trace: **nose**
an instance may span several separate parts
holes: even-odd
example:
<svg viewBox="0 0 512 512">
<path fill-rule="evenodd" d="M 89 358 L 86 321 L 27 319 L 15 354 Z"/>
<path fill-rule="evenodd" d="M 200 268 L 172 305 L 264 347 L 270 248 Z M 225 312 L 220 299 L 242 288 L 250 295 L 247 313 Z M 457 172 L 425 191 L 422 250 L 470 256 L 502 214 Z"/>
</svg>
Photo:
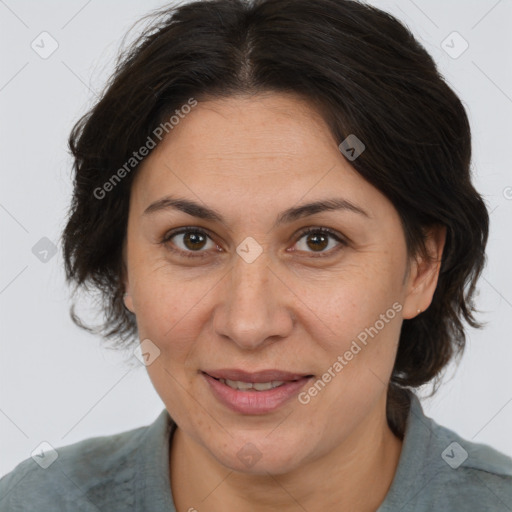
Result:
<svg viewBox="0 0 512 512">
<path fill-rule="evenodd" d="M 294 318 L 289 301 L 293 295 L 276 271 L 270 268 L 265 252 L 254 261 L 249 264 L 237 255 L 231 270 L 223 281 L 222 288 L 218 290 L 218 302 L 214 312 L 213 327 L 216 334 L 227 337 L 241 348 L 245 350 L 253 350 L 267 344 L 289 336 L 294 326 Z"/>
</svg>

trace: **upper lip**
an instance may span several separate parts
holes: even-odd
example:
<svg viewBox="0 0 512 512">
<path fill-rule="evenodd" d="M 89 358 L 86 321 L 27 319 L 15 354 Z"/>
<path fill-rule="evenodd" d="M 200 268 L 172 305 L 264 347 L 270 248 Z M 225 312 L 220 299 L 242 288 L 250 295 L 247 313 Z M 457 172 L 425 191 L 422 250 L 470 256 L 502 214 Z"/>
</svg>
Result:
<svg viewBox="0 0 512 512">
<path fill-rule="evenodd" d="M 217 379 L 222 379 L 252 383 L 261 383 L 275 381 L 291 381 L 300 379 L 306 377 L 311 376 L 311 374 L 299 373 L 294 373 L 273 369 L 268 369 L 255 372 L 249 372 L 239 369 L 221 369 L 217 370 L 208 370 L 203 372 Z"/>
</svg>

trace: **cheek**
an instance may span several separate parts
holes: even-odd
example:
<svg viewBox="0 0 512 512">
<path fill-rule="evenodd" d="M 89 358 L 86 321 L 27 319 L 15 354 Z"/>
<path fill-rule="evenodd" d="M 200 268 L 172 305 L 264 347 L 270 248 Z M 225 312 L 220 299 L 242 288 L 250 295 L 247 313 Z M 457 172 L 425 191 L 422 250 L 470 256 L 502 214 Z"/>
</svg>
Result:
<svg viewBox="0 0 512 512">
<path fill-rule="evenodd" d="M 392 305 L 401 301 L 401 273 L 382 265 L 363 264 L 346 269 L 341 273 L 321 283 L 316 282 L 314 286 L 309 286 L 303 282 L 297 281 L 295 285 L 307 306 L 316 317 L 316 323 L 310 322 L 312 326 L 317 325 L 319 330 L 316 334 L 315 339 L 331 339 L 335 336 L 337 344 L 342 340 L 346 342 L 357 337 L 360 332 L 376 323 L 381 326 L 380 315 L 385 315 L 386 330 L 395 318 L 399 307 Z M 325 332 L 323 336 L 319 335 L 321 331 Z"/>
<path fill-rule="evenodd" d="M 184 351 L 197 335 L 196 331 L 200 325 L 196 318 L 201 308 L 201 302 L 207 288 L 204 281 L 196 280 L 185 280 L 179 270 L 175 269 L 171 272 L 168 263 L 162 261 L 154 264 L 146 264 L 140 267 L 133 290 L 134 306 L 140 339 L 149 338 L 160 346 L 161 350 L 172 350 L 176 352 Z"/>
<path fill-rule="evenodd" d="M 305 322 L 309 327 L 309 335 L 322 350 L 322 362 L 323 380 L 333 382 L 325 396 L 325 402 L 329 407 L 334 403 L 345 412 L 357 407 L 364 409 L 365 399 L 370 401 L 378 394 L 389 379 L 394 363 L 401 326 L 401 301 L 400 288 L 401 276 L 399 272 L 392 272 L 380 265 L 365 265 L 359 269 L 355 267 L 322 289 L 322 294 L 317 291 L 309 294 L 308 303 L 314 305 L 314 314 L 309 314 L 310 320 Z M 344 397 L 341 406 L 340 396 Z"/>
</svg>

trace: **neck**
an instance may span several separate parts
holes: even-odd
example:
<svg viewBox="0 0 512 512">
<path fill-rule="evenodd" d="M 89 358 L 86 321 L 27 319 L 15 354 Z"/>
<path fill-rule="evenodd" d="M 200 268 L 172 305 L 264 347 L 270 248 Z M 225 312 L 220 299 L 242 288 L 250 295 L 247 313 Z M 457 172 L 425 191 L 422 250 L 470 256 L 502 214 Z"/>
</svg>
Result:
<svg viewBox="0 0 512 512">
<path fill-rule="evenodd" d="M 391 432 L 386 420 L 384 398 L 376 409 L 361 426 L 339 445 L 325 456 L 306 463 L 286 474 L 253 475 L 234 471 L 222 465 L 202 446 L 197 443 L 180 429 L 176 429 L 171 443 L 170 458 L 171 487 L 177 512 L 207 509 L 212 512 L 251 512 L 257 510 L 268 512 L 291 512 L 302 508 L 311 512 L 347 510 L 361 512 L 375 512 L 386 496 L 395 474 L 403 442 Z"/>
</svg>

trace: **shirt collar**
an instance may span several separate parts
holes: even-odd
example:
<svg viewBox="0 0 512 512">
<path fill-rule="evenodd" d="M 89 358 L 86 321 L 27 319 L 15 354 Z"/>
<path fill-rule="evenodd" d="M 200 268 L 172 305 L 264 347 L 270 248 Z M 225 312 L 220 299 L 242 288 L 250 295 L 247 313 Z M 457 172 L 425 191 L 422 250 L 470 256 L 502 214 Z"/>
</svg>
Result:
<svg viewBox="0 0 512 512">
<path fill-rule="evenodd" d="M 408 416 L 406 422 L 402 448 L 397 468 L 392 483 L 384 501 L 376 512 L 393 512 L 397 510 L 406 510 L 405 506 L 408 504 L 412 507 L 414 503 L 414 496 L 427 485 L 426 475 L 437 474 L 433 469 L 438 466 L 441 470 L 442 458 L 432 452 L 431 448 L 435 443 L 436 434 L 433 421 L 425 415 L 419 399 L 412 391 L 408 390 L 410 405 Z"/>
<path fill-rule="evenodd" d="M 137 467 L 136 478 L 134 484 L 136 488 L 135 496 L 136 496 L 135 510 L 150 510 L 154 512 L 175 512 L 170 484 L 169 461 L 169 450 L 171 437 L 176 427 L 176 425 L 165 408 L 157 418 L 154 423 L 150 425 L 140 440 L 140 446 L 138 454 L 140 462 Z"/>
</svg>

